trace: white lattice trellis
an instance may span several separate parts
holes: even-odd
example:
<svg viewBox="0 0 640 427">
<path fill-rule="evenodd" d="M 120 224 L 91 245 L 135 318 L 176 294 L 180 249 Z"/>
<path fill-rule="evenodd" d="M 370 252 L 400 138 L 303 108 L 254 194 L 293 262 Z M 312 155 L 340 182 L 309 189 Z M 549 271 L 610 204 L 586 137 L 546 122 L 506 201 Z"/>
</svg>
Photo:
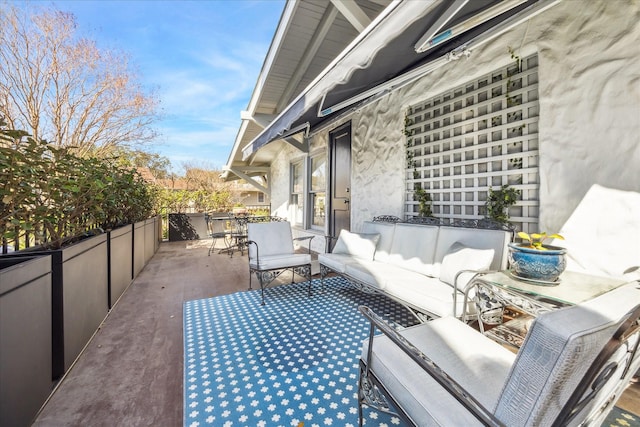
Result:
<svg viewBox="0 0 640 427">
<path fill-rule="evenodd" d="M 520 230 L 531 231 L 537 228 L 539 200 L 538 137 L 539 108 L 537 54 L 503 68 L 419 104 L 411 106 L 408 112 L 406 125 L 407 143 L 406 216 L 418 215 L 418 201 L 413 199 L 417 183 L 427 192 L 432 200 L 432 211 L 435 216 L 456 219 L 477 219 L 485 216 L 485 205 L 489 188 L 497 189 L 505 183 L 522 191 L 521 200 L 509 210 L 510 222 Z"/>
</svg>

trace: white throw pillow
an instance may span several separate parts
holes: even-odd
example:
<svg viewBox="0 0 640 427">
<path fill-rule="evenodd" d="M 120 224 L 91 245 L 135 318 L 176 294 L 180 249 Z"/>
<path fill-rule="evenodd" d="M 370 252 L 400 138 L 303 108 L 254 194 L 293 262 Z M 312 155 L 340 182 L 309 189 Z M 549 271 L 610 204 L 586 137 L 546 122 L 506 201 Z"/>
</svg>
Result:
<svg viewBox="0 0 640 427">
<path fill-rule="evenodd" d="M 375 234 L 355 233 L 344 230 L 341 230 L 338 240 L 335 245 L 332 253 L 337 254 L 347 254 L 362 259 L 373 260 L 377 244 L 380 238 L 380 234 Z"/>
<path fill-rule="evenodd" d="M 454 281 L 458 272 L 462 270 L 488 270 L 494 257 L 494 249 L 478 249 L 466 247 L 461 242 L 455 242 L 449 249 L 442 262 L 439 277 L 441 281 L 451 285 L 455 285 Z M 469 272 L 467 273 L 462 273 L 458 279 L 458 289 L 462 290 L 473 277 L 474 273 Z"/>
</svg>

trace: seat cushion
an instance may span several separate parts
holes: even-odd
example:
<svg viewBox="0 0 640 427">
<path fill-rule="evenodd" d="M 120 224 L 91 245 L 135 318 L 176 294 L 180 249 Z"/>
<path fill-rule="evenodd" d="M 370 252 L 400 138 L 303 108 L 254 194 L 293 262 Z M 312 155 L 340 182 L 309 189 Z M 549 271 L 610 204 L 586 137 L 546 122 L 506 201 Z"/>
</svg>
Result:
<svg viewBox="0 0 640 427">
<path fill-rule="evenodd" d="M 318 254 L 318 260 L 321 265 L 324 265 L 335 271 L 339 273 L 346 273 L 346 265 L 356 262 L 353 256 L 344 254 L 327 253 L 325 254 Z"/>
<path fill-rule="evenodd" d="M 456 299 L 456 309 L 454 314 L 453 294 L 454 290 L 453 287 L 443 282 L 437 278 L 433 278 L 406 271 L 385 277 L 384 288 L 384 292 L 397 299 L 404 301 L 424 312 L 429 313 L 437 317 L 452 316 L 460 316 L 463 312 L 464 302 L 464 298 L 463 294 L 459 292 Z M 470 299 L 467 303 L 467 313 L 475 313 L 475 305 Z"/>
<path fill-rule="evenodd" d="M 501 346 L 455 318 L 445 317 L 403 330 L 401 334 L 431 359 L 484 405 L 490 409 L 495 405 L 516 355 Z M 372 359 L 369 364 L 370 368 L 398 401 L 403 408 L 419 426 L 469 426 L 482 425 L 464 407 L 386 336 L 375 336 L 374 341 Z M 363 361 L 367 356 L 368 339 L 363 346 Z"/>
<path fill-rule="evenodd" d="M 259 265 L 255 260 L 251 260 L 250 264 L 252 268 L 256 268 L 262 270 L 266 270 L 299 266 L 311 263 L 311 254 L 278 254 L 276 255 L 260 256 Z"/>
<path fill-rule="evenodd" d="M 385 283 L 391 278 L 407 272 L 407 271 L 399 267 L 376 261 L 369 261 L 361 260 L 358 262 L 347 264 L 345 273 L 353 278 L 357 281 L 364 283 L 381 290 L 385 288 Z"/>
</svg>

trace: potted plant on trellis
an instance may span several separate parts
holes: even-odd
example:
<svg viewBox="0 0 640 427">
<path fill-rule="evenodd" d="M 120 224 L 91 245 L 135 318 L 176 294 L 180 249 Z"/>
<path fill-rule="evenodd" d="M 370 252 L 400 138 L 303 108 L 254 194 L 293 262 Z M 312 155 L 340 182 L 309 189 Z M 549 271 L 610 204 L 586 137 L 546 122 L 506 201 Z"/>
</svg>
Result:
<svg viewBox="0 0 640 427">
<path fill-rule="evenodd" d="M 504 185 L 497 190 L 493 190 L 493 188 L 489 188 L 488 197 L 485 205 L 487 217 L 502 224 L 508 224 L 509 220 L 509 208 L 517 202 L 521 194 L 521 190 L 516 189 L 508 185 Z"/>
</svg>

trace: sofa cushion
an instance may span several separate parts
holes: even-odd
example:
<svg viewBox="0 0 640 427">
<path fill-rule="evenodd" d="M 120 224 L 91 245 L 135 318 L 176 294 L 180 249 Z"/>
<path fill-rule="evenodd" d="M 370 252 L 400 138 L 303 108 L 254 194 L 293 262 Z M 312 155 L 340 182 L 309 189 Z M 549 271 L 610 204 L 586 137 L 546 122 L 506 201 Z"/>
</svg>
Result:
<svg viewBox="0 0 640 427">
<path fill-rule="evenodd" d="M 437 238 L 439 231 L 439 227 L 435 226 L 418 225 L 410 224 L 402 224 L 398 223 L 395 230 L 388 262 L 399 267 L 425 275 L 437 277 L 433 269 L 433 264 Z"/>
<path fill-rule="evenodd" d="M 379 289 L 384 290 L 387 283 L 403 283 L 405 279 L 411 277 L 416 278 L 420 278 L 425 281 L 429 279 L 427 277 L 418 273 L 412 272 L 397 266 L 376 261 L 372 261 L 358 260 L 357 262 L 349 263 L 346 267 L 346 274 L 359 282 L 364 283 Z"/>
<path fill-rule="evenodd" d="M 475 273 L 469 272 L 462 273 L 459 278 L 457 284 L 455 282 L 456 275 L 462 270 L 472 270 L 479 271 L 489 269 L 495 253 L 494 249 L 480 249 L 470 248 L 457 241 L 450 248 L 448 252 L 443 258 L 440 270 L 440 280 L 453 286 L 457 286 L 461 291 L 473 277 Z"/>
<path fill-rule="evenodd" d="M 318 254 L 318 259 L 319 263 L 326 266 L 335 271 L 339 273 L 346 273 L 346 265 L 352 263 L 356 261 L 353 256 L 344 254 L 327 253 L 325 254 Z"/>
<path fill-rule="evenodd" d="M 363 225 L 362 230 L 364 233 L 379 234 L 380 238 L 377 245 L 374 260 L 382 262 L 388 262 L 389 255 L 391 250 L 391 246 L 395 230 L 395 223 L 365 221 Z"/>
<path fill-rule="evenodd" d="M 490 270 L 503 270 L 507 268 L 508 243 L 512 240 L 512 234 L 510 231 L 444 226 L 440 226 L 433 265 L 434 263 L 434 276 L 438 277 L 442 260 L 454 243 L 458 242 L 470 248 L 483 249 L 492 249 L 496 252 L 490 266 Z"/>
<path fill-rule="evenodd" d="M 383 285 L 384 292 L 392 297 L 405 302 L 411 306 L 418 308 L 421 311 L 431 314 L 437 317 L 452 316 L 454 315 L 459 316 L 463 313 L 464 301 L 464 296 L 460 291 L 457 295 L 455 310 L 455 314 L 453 308 L 453 287 L 437 278 L 432 278 L 405 270 L 404 272 L 398 271 L 392 276 L 386 276 L 386 280 Z M 475 313 L 475 305 L 472 300 L 468 300 L 466 313 Z"/>
<path fill-rule="evenodd" d="M 341 230 L 338 240 L 335 245 L 332 253 L 337 254 L 343 254 L 350 255 L 357 258 L 369 260 L 373 260 L 377 244 L 381 234 L 375 233 L 355 233 L 345 230 Z"/>
</svg>

